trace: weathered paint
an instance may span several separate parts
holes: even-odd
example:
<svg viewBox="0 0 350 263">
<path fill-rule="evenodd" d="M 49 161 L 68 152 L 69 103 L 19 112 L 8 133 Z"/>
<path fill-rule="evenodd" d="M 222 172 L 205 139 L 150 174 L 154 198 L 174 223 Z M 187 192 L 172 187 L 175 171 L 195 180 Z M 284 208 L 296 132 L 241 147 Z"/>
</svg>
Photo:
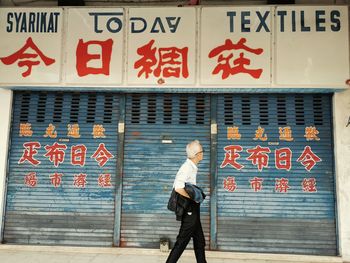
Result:
<svg viewBox="0 0 350 263">
<path fill-rule="evenodd" d="M 10 130 L 11 114 L 12 106 L 11 108 L 12 102 L 12 91 L 10 90 L 0 89 L 0 113 L 1 111 L 0 118 L 0 139 L 1 137 L 0 144 L 0 242 L 2 239 L 3 228 L 4 218 L 4 211 L 6 196 L 6 178 L 8 149 Z"/>
<path fill-rule="evenodd" d="M 332 133 L 331 128 L 331 107 L 330 96 L 326 95 L 245 95 L 223 95 L 219 97 L 218 122 L 219 126 L 218 157 L 218 249 L 234 251 L 333 255 L 337 255 L 335 222 Z M 246 151 L 258 145 L 268 147 L 271 151 L 268 166 L 259 171 L 251 161 L 246 159 L 249 155 Z M 228 166 L 219 168 L 225 158 L 225 152 L 224 147 L 230 145 L 240 145 L 243 149 L 237 162 L 244 166 L 241 170 Z M 292 166 L 289 171 L 275 169 L 274 149 L 289 147 L 293 153 L 291 160 Z M 311 147 L 314 153 L 321 157 L 322 161 L 316 164 L 310 172 L 306 171 L 304 167 L 297 160 L 306 145 Z M 303 178 L 316 178 L 317 182 L 316 186 L 317 192 L 309 193 L 303 192 L 302 185 Z M 275 190 L 275 179 L 283 178 L 288 179 L 290 188 L 287 193 L 280 193 Z M 290 142 L 279 139 L 279 127 L 290 126 L 294 140 Z M 319 132 L 318 136 L 320 140 L 306 141 L 304 129 L 309 126 L 315 126 Z M 263 179 L 263 187 L 261 191 L 255 193 L 250 187 L 249 180 L 255 177 Z M 237 126 L 242 137 L 238 140 L 227 139 L 227 127 Z M 231 192 L 224 188 L 224 181 L 229 177 L 234 177 L 238 187 Z M 259 126 L 263 127 L 268 139 L 264 141 L 253 139 Z"/>
<path fill-rule="evenodd" d="M 334 105 L 333 110 L 334 122 L 335 154 L 337 195 L 338 213 L 339 249 L 340 255 L 342 256 L 344 263 L 350 261 L 350 226 L 349 222 L 350 214 L 350 161 L 349 163 L 350 155 L 350 90 L 340 93 L 334 95 Z"/>
<path fill-rule="evenodd" d="M 107 94 L 69 93 L 51 93 L 21 92 L 15 95 L 12 125 L 12 141 L 9 158 L 9 167 L 4 238 L 4 242 L 26 244 L 42 244 L 94 246 L 112 246 L 114 223 L 114 206 L 116 174 L 118 111 L 118 95 Z M 55 142 L 67 145 L 65 160 L 56 167 L 45 156 L 45 145 L 51 145 Z M 35 167 L 28 162 L 18 163 L 24 151 L 23 142 L 38 141 L 42 144 L 35 158 L 42 162 Z M 85 166 L 72 166 L 70 147 L 83 143 L 87 148 Z M 99 166 L 95 159 L 91 157 L 102 142 L 114 157 L 103 166 Z M 37 172 L 38 183 L 35 187 L 25 186 L 24 179 L 28 172 Z M 80 128 L 80 138 L 72 138 L 67 136 L 67 125 L 78 123 Z M 28 137 L 19 136 L 20 123 L 31 123 L 33 135 Z M 85 187 L 78 188 L 73 185 L 74 176 L 81 173 L 86 174 L 87 183 Z M 98 185 L 99 174 L 111 174 L 111 186 L 103 188 Z M 103 125 L 106 138 L 93 138 L 92 129 L 94 124 Z M 56 172 L 63 174 L 61 185 L 56 188 L 51 184 L 50 175 Z M 57 138 L 44 137 L 46 129 L 51 124 L 56 126 Z"/>
<path fill-rule="evenodd" d="M 206 152 L 203 160 L 198 167 L 197 183 L 208 195 L 201 207 L 201 217 L 206 240 L 209 246 L 209 209 L 210 197 L 209 192 L 210 182 L 209 176 L 210 122 L 210 113 L 209 96 L 201 95 L 164 95 L 158 94 L 140 95 L 139 94 L 127 96 L 125 147 L 125 159 L 123 179 L 122 217 L 121 224 L 121 246 L 136 247 L 159 248 L 159 242 L 161 238 L 168 238 L 172 247 L 179 229 L 179 222 L 175 220 L 175 215 L 167 209 L 167 204 L 177 171 L 186 159 L 186 143 L 198 138 Z"/>
</svg>

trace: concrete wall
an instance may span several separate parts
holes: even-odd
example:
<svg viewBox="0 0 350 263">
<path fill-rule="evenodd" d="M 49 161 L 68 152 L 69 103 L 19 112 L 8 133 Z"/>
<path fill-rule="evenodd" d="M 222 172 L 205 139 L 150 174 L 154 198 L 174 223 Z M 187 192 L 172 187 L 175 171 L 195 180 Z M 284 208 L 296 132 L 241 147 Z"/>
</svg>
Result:
<svg viewBox="0 0 350 263">
<path fill-rule="evenodd" d="M 8 147 L 10 128 L 11 115 L 12 103 L 12 91 L 10 90 L 0 89 L 0 148 L 0 233 L 4 232 L 2 228 L 3 224 L 5 205 L 5 187 L 6 179 L 7 159 Z M 0 234 L 0 240 L 2 240 L 2 236 Z"/>
<path fill-rule="evenodd" d="M 334 94 L 334 119 L 333 117 L 334 124 L 335 150 L 336 181 L 337 187 L 338 224 L 339 228 L 340 252 L 345 262 L 350 262 L 350 87 L 347 91 Z"/>
</svg>

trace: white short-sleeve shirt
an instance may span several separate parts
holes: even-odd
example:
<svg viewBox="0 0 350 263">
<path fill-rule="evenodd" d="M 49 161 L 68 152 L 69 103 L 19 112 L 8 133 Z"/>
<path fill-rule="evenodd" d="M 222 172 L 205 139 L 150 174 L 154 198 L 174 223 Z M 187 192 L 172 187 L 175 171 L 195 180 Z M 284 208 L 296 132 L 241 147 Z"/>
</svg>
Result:
<svg viewBox="0 0 350 263">
<path fill-rule="evenodd" d="M 196 177 L 198 169 L 196 165 L 189 159 L 187 159 L 182 165 L 178 171 L 176 175 L 175 182 L 174 180 L 173 188 L 177 189 L 179 188 L 183 188 L 185 187 L 185 183 L 190 183 L 196 185 Z"/>
</svg>

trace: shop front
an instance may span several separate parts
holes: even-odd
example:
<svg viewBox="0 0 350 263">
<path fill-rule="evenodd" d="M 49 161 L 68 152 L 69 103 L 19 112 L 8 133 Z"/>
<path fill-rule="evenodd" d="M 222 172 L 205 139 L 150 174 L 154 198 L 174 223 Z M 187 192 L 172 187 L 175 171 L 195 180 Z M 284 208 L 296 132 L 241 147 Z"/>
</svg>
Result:
<svg viewBox="0 0 350 263">
<path fill-rule="evenodd" d="M 1 85 L 13 91 L 7 156 L 4 212 L 2 226 L 2 242 L 7 244 L 158 248 L 162 239 L 174 245 L 179 225 L 174 216 L 166 207 L 176 173 L 186 157 L 185 148 L 188 142 L 198 138 L 205 150 L 203 162 L 199 165 L 198 184 L 208 194 L 200 211 L 208 250 L 319 255 L 339 255 L 337 194 L 333 123 L 333 94 L 342 88 L 349 70 L 347 9 L 341 6 L 315 7 L 287 6 L 229 7 L 167 8 L 112 8 L 0 9 L 0 34 L 7 38 L 0 46 L 0 63 Z M 325 53 L 329 45 L 348 54 Z"/>
</svg>

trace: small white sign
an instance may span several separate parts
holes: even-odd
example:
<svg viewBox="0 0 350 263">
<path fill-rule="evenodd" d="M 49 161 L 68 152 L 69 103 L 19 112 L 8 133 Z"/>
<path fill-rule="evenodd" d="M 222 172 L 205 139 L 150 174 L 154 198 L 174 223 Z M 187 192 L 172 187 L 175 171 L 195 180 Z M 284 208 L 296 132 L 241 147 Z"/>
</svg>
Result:
<svg viewBox="0 0 350 263">
<path fill-rule="evenodd" d="M 121 8 L 70 8 L 68 11 L 68 28 L 66 50 L 66 83 L 71 84 L 104 85 L 120 85 L 123 80 L 123 67 L 124 39 L 123 35 L 124 27 L 124 10 Z"/>
<path fill-rule="evenodd" d="M 0 34 L 1 38 L 0 45 L 0 75 L 1 83 L 10 84 L 55 84 L 60 83 L 61 77 L 61 57 L 62 37 L 63 9 L 59 8 L 0 8 Z"/>
<path fill-rule="evenodd" d="M 127 56 L 128 60 L 127 81 L 129 85 L 136 86 L 143 86 L 147 85 L 158 86 L 195 85 L 196 73 L 195 67 L 196 59 L 196 9 L 190 7 L 168 8 L 130 8 L 128 16 L 128 41 Z"/>
</svg>

